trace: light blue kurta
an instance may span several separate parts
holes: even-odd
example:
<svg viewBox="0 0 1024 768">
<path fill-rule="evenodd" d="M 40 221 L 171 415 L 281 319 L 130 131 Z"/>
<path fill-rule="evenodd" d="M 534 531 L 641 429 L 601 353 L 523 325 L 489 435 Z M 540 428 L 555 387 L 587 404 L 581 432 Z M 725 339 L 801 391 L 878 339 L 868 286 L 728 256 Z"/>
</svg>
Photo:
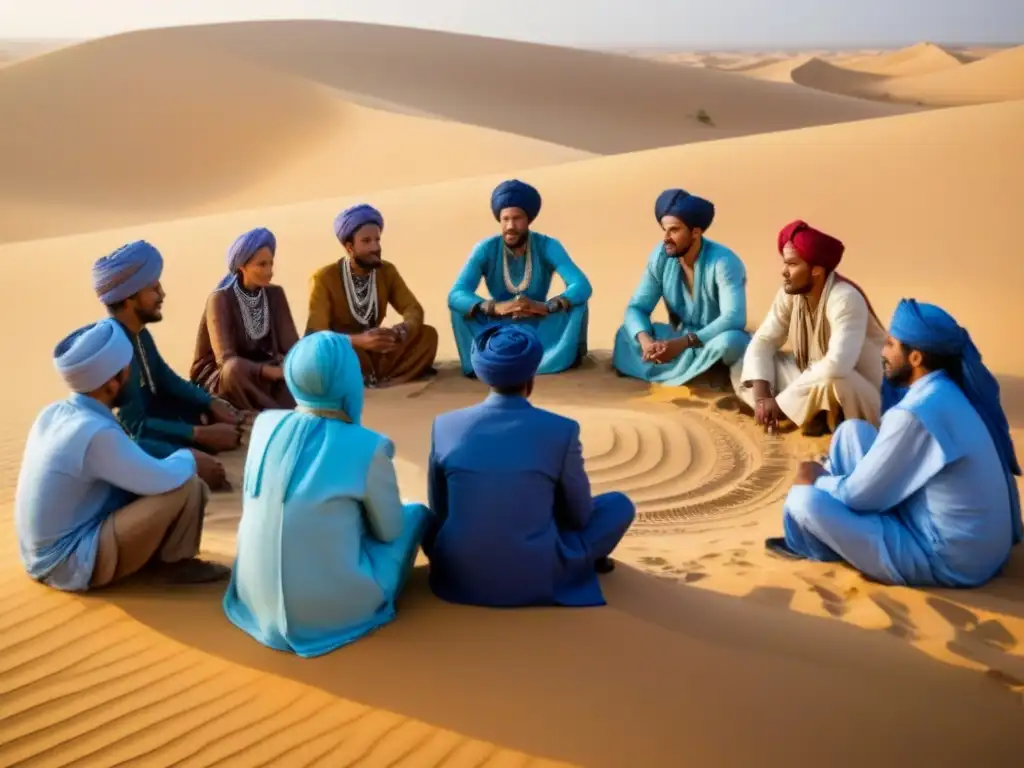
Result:
<svg viewBox="0 0 1024 768">
<path fill-rule="evenodd" d="M 448 301 L 453 329 L 464 376 L 472 373 L 470 354 L 472 341 L 481 331 L 495 323 L 513 322 L 531 325 L 539 336 L 544 347 L 544 354 L 537 374 L 549 374 L 567 370 L 580 357 L 586 354 L 588 315 L 587 303 L 592 293 L 591 284 L 557 239 L 532 231 L 529 235 L 532 278 L 523 294 L 534 301 L 548 302 L 552 278 L 556 273 L 565 284 L 565 290 L 558 295 L 570 303 L 570 310 L 555 312 L 543 317 L 518 320 L 471 315 L 474 307 L 486 300 L 476 292 L 482 278 L 492 299 L 499 302 L 515 298 L 506 286 L 503 274 L 502 238 L 499 234 L 483 240 L 475 246 L 449 294 Z M 509 260 L 509 278 L 516 285 L 525 277 L 525 259 Z"/>
<path fill-rule="evenodd" d="M 421 504 L 402 505 L 393 463 L 394 445 L 389 439 L 359 425 L 364 390 L 358 360 L 347 341 L 344 371 L 329 370 L 317 373 L 329 387 L 345 391 L 339 405 L 354 423 L 298 411 L 267 410 L 255 419 L 246 461 L 243 502 L 234 570 L 223 603 L 226 615 L 235 625 L 268 647 L 313 658 L 352 642 L 396 617 L 395 602 L 416 554 L 429 511 Z M 306 346 L 314 336 L 299 342 Z"/>
<path fill-rule="evenodd" d="M 839 426 L 830 445 L 829 474 L 818 479 L 813 486 L 793 486 L 783 507 L 786 544 L 795 552 L 810 559 L 826 561 L 844 560 L 870 577 L 884 583 L 913 586 L 973 587 L 983 584 L 997 574 L 1007 560 L 1021 516 L 1017 485 L 1004 468 L 986 425 L 958 386 L 942 371 L 930 373 L 912 385 L 903 400 L 884 415 L 879 430 L 863 420 L 848 420 Z"/>
<path fill-rule="evenodd" d="M 667 256 L 662 243 L 655 247 L 650 254 L 640 283 L 626 309 L 624 323 L 616 334 L 612 367 L 626 376 L 673 386 L 683 385 L 706 371 L 719 361 L 729 365 L 741 360 L 751 337 L 746 331 L 746 274 L 744 264 L 732 250 L 705 237 L 694 267 L 694 289 L 692 295 L 686 287 L 679 259 Z M 642 361 L 642 351 L 636 335 L 644 331 L 657 340 L 673 339 L 693 332 L 703 344 L 700 348 L 684 350 L 677 358 L 664 364 Z M 662 299 L 669 313 L 670 323 L 652 323 L 651 314 Z"/>
<path fill-rule="evenodd" d="M 51 404 L 41 412 L 29 432 L 17 486 L 15 506 L 15 523 L 23 565 L 30 576 L 55 588 L 72 591 L 88 590 L 95 563 L 101 526 L 110 515 L 140 496 L 159 495 L 182 487 L 195 473 L 195 459 L 189 450 L 179 450 L 162 459 L 153 458 L 133 441 L 106 406 L 85 394 L 72 394 L 65 400 Z"/>
</svg>

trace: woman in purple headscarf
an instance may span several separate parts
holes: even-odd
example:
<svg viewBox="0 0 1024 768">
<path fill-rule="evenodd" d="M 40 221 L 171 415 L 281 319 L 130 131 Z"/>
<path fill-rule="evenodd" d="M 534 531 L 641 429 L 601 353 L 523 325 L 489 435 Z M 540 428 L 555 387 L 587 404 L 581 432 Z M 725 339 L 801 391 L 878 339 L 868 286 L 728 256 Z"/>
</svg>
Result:
<svg viewBox="0 0 1024 768">
<path fill-rule="evenodd" d="M 282 362 L 286 354 L 299 339 L 284 290 L 279 286 L 271 284 L 277 239 L 269 229 L 256 228 L 238 237 L 227 252 L 228 272 L 210 296 L 199 328 L 190 379 L 214 395 L 224 398 L 237 408 L 249 411 L 294 407 L 294 400 L 284 384 Z"/>
</svg>

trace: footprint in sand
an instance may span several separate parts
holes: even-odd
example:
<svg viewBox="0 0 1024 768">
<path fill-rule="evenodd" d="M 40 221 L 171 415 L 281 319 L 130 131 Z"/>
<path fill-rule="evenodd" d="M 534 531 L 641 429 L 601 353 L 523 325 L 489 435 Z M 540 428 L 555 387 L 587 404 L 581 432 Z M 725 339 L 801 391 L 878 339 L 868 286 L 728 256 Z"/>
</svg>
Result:
<svg viewBox="0 0 1024 768">
<path fill-rule="evenodd" d="M 955 634 L 954 639 L 947 643 L 947 649 L 957 655 L 987 667 L 986 676 L 1010 689 L 1024 687 L 1024 659 L 1009 652 L 1018 646 L 1018 640 L 1001 621 L 993 619 L 982 621 L 970 610 L 948 600 L 933 596 L 927 599 L 927 604 L 952 626 Z"/>
<path fill-rule="evenodd" d="M 889 618 L 892 623 L 885 631 L 899 638 L 910 641 L 917 640 L 919 636 L 916 626 L 913 621 L 908 607 L 888 595 L 881 593 L 875 593 L 870 596 L 875 603 Z"/>
</svg>

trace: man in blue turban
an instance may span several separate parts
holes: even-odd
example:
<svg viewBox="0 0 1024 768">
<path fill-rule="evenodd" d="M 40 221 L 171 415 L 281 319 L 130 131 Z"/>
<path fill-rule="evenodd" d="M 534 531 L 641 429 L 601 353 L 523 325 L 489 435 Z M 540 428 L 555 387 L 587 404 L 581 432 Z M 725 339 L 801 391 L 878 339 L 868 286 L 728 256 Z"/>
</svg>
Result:
<svg viewBox="0 0 1024 768">
<path fill-rule="evenodd" d="M 282 363 L 287 353 L 298 340 L 298 335 L 284 288 L 273 283 L 277 239 L 269 229 L 260 227 L 249 231 L 236 238 L 227 251 L 227 273 L 207 300 L 198 331 L 189 380 L 213 396 L 222 398 L 241 411 L 254 412 L 277 408 L 293 408 L 295 403 L 284 382 Z"/>
<path fill-rule="evenodd" d="M 476 244 L 448 296 L 454 335 L 464 376 L 474 376 L 471 354 L 473 339 L 486 328 L 500 323 L 532 327 L 541 341 L 544 353 L 537 373 L 544 374 L 557 373 L 579 365 L 587 353 L 588 301 L 593 291 L 588 279 L 572 260 L 560 241 L 553 237 L 531 231 L 530 226 L 541 210 L 541 195 L 532 185 L 514 179 L 501 182 L 491 195 L 491 210 L 502 232 Z M 550 297 L 552 278 L 557 274 L 565 284 L 565 291 Z M 491 298 L 486 299 L 477 293 L 482 279 Z"/>
<path fill-rule="evenodd" d="M 651 251 L 639 285 L 626 308 L 625 319 L 616 336 L 612 364 L 621 375 L 670 386 L 681 386 L 719 365 L 723 370 L 723 379 L 728 380 L 728 368 L 741 362 L 750 338 L 746 330 L 746 276 L 744 264 L 732 250 L 706 237 L 705 233 L 713 222 L 715 210 L 711 202 L 680 189 L 667 189 L 659 195 L 654 206 L 655 217 L 663 231 L 663 239 Z M 660 301 L 664 301 L 669 313 L 669 323 L 653 323 L 650 317 Z"/>
<path fill-rule="evenodd" d="M 164 261 L 159 251 L 147 241 L 140 240 L 125 245 L 95 262 L 92 271 L 93 286 L 97 296 L 128 336 L 135 352 L 123 400 L 119 405 L 118 418 L 143 449 L 157 458 L 165 458 L 181 447 L 193 448 L 201 477 L 215 490 L 227 486 L 223 466 L 206 451 L 231 450 L 239 445 L 242 415 L 227 403 L 178 376 L 163 359 L 147 326 L 162 321 L 162 306 L 165 294 L 160 283 Z"/>
<path fill-rule="evenodd" d="M 940 307 L 906 299 L 896 307 L 882 354 L 887 386 L 899 391 L 877 429 L 866 421 L 851 419 L 840 424 L 833 437 L 827 468 L 811 461 L 802 465 L 784 506 L 785 538 L 768 540 L 769 549 L 779 554 L 828 561 L 842 560 L 881 583 L 915 586 L 974 587 L 985 583 L 1000 572 L 1022 534 L 1020 499 L 1015 476 L 1021 475 L 995 379 L 984 365 L 967 331 Z"/>
<path fill-rule="evenodd" d="M 470 356 L 476 374 L 492 391 L 481 404 L 437 416 L 433 424 L 429 468 L 429 496 L 433 517 L 422 544 L 430 563 L 430 585 L 437 596 L 451 602 L 490 606 L 562 605 L 569 606 L 603 605 L 605 600 L 596 574 L 612 570 L 611 554 L 631 524 L 636 510 L 628 497 L 616 492 L 592 496 L 583 460 L 578 422 L 531 405 L 529 401 L 544 353 L 541 340 L 530 326 L 506 324 L 489 327 L 474 339 Z"/>
<path fill-rule="evenodd" d="M 317 270 L 312 277 L 305 335 L 327 330 L 348 335 L 358 356 L 366 387 L 381 387 L 404 383 L 433 374 L 438 341 L 437 329 L 425 324 L 424 308 L 406 284 L 394 263 L 382 259 L 381 239 L 384 223 L 382 214 L 373 206 L 363 203 L 345 209 L 334 219 L 334 232 L 345 252 L 342 258 Z M 387 328 L 384 322 L 389 304 L 402 317 L 402 321 Z"/>
<path fill-rule="evenodd" d="M 207 498 L 206 486 L 197 478 L 195 460 L 190 451 L 180 450 L 163 459 L 151 458 L 121 428 L 112 411 L 127 399 L 134 346 L 116 320 L 107 319 L 69 333 L 54 349 L 54 365 L 73 394 L 44 408 L 32 426 L 25 448 L 15 499 L 15 524 L 23 566 L 32 578 L 60 590 L 83 591 L 108 585 L 150 564 L 178 583 L 222 580 L 230 573 L 225 567 L 197 559 Z"/>
</svg>

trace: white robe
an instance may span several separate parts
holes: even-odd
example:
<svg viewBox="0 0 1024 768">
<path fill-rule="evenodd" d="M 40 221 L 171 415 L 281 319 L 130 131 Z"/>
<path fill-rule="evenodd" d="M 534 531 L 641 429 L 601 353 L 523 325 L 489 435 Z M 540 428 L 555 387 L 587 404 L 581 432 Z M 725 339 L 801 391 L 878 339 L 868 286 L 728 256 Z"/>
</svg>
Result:
<svg viewBox="0 0 1024 768">
<path fill-rule="evenodd" d="M 814 316 L 807 312 L 808 365 L 805 371 L 800 369 L 792 352 L 783 352 L 782 347 L 788 341 L 793 347 L 796 335 L 793 320 L 797 301 L 806 302 L 806 297 L 790 295 L 780 288 L 767 315 L 750 342 L 741 365 L 732 368 L 732 382 L 738 396 L 751 407 L 755 407 L 752 381 L 767 380 L 782 412 L 796 425 L 803 426 L 822 410 L 834 416 L 841 407 L 844 417 L 862 419 L 877 426 L 880 420 L 881 398 L 880 393 L 883 376 L 881 352 L 887 333 L 871 313 L 864 297 L 856 287 L 842 280 L 836 280 L 825 301 L 820 303 Z M 818 328 L 822 321 L 829 323 L 829 341 L 826 350 L 820 350 Z M 834 419 L 830 417 L 830 425 L 834 428 Z"/>
</svg>

